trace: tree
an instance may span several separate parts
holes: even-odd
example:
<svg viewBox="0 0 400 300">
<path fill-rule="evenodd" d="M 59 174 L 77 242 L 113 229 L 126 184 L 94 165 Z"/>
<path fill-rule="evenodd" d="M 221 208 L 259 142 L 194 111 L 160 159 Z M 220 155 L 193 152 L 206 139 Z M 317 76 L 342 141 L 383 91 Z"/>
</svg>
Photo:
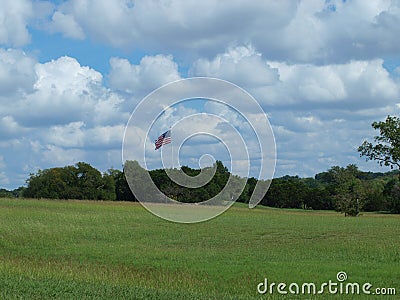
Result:
<svg viewBox="0 0 400 300">
<path fill-rule="evenodd" d="M 360 179 L 357 178 L 360 172 L 355 164 L 350 164 L 345 168 L 337 166 L 332 167 L 323 177 L 327 180 L 328 188 L 336 201 L 336 210 L 347 215 L 353 216 L 357 216 L 363 207 L 365 200 L 365 192 Z"/>
<path fill-rule="evenodd" d="M 27 180 L 28 186 L 24 193 L 24 197 L 31 198 L 46 198 L 55 199 L 59 198 L 68 199 L 64 195 L 67 189 L 66 182 L 62 178 L 62 168 L 51 168 L 53 169 L 40 170 L 35 174 L 31 174 L 30 178 Z"/>
<path fill-rule="evenodd" d="M 231 194 L 238 191 L 234 190 L 236 186 L 240 187 L 242 182 L 244 185 L 246 180 L 237 176 L 232 176 L 231 181 L 232 179 L 231 185 L 233 188 L 223 191 L 228 194 L 219 194 L 225 187 L 231 175 L 227 167 L 224 166 L 222 162 L 217 160 L 212 167 L 207 167 L 203 169 L 193 169 L 187 166 L 182 166 L 181 170 L 177 169 L 169 169 L 168 174 L 175 174 L 176 178 L 182 170 L 189 178 L 197 176 L 202 172 L 209 173 L 211 174 L 212 168 L 215 168 L 215 174 L 205 185 L 194 188 L 188 187 L 184 184 L 180 185 L 171 180 L 165 169 L 158 169 L 149 171 L 152 180 L 159 190 L 165 195 L 180 202 L 194 203 L 195 202 L 202 202 L 210 199 L 217 195 L 228 200 L 230 200 L 232 196 Z M 247 191 L 245 187 L 240 199 L 243 203 L 249 200 L 246 200 Z M 129 162 L 129 165 L 132 169 L 132 162 Z"/>
<path fill-rule="evenodd" d="M 364 191 L 365 189 L 365 196 L 364 211 L 378 211 L 387 210 L 387 206 L 385 200 L 384 194 L 383 193 L 385 185 L 385 182 L 382 180 L 378 180 L 377 179 L 373 180 L 363 181 Z"/>
<path fill-rule="evenodd" d="M 324 210 L 330 210 L 334 209 L 333 201 L 331 196 L 328 190 L 323 186 L 318 186 L 316 187 L 310 187 L 308 188 L 308 192 L 305 198 L 304 207 L 305 208 L 309 209 Z"/>
<path fill-rule="evenodd" d="M 116 200 L 131 201 L 137 201 L 132 192 L 126 180 L 125 175 L 122 171 L 115 169 L 112 168 L 108 170 L 108 174 L 113 178 L 115 185 L 115 194 Z"/>
<path fill-rule="evenodd" d="M 28 186 L 23 191 L 23 196 L 30 198 L 72 199 L 108 200 L 115 200 L 115 185 L 114 178 L 108 174 L 101 174 L 97 169 L 86 163 L 80 162 L 73 166 L 68 166 L 61 168 L 53 168 L 44 170 L 40 170 L 35 174 L 31 174 L 27 182 Z"/>
<path fill-rule="evenodd" d="M 307 197 L 310 189 L 302 182 L 298 176 L 284 176 L 284 177 L 273 179 L 267 194 L 262 198 L 261 204 L 273 207 L 284 208 L 308 208 Z"/>
<path fill-rule="evenodd" d="M 9 191 L 3 188 L 1 188 L 0 191 L 0 198 L 13 198 L 14 196 L 13 192 L 11 191 Z"/>
<path fill-rule="evenodd" d="M 337 204 L 337 210 L 345 214 L 346 217 L 348 215 L 353 216 L 357 216 L 363 207 L 365 199 L 365 192 L 362 185 L 360 180 L 356 178 L 352 178 L 344 182 L 338 187 L 339 191 L 336 197 L 337 199 L 336 206 Z"/>
<path fill-rule="evenodd" d="M 365 156 L 367 161 L 370 160 L 374 160 L 378 162 L 381 166 L 390 166 L 393 170 L 394 166 L 400 169 L 400 118 L 393 116 L 388 116 L 385 121 L 377 122 L 373 122 L 372 126 L 375 130 L 379 130 L 380 134 L 374 137 L 374 143 L 369 142 L 365 140 L 358 150 L 360 152 L 360 156 Z"/>
<path fill-rule="evenodd" d="M 388 209 L 393 213 L 400 213 L 400 184 L 398 180 L 392 179 L 386 183 L 386 184 L 383 191 L 383 194 L 386 199 L 388 203 Z"/>
<path fill-rule="evenodd" d="M 24 192 L 26 188 L 27 187 L 20 186 L 22 187 L 18 187 L 18 188 L 13 190 L 12 192 L 15 198 L 19 198 L 23 197 Z"/>
<path fill-rule="evenodd" d="M 102 176 L 102 186 L 100 186 L 99 191 L 98 199 L 109 200 L 116 200 L 116 184 L 114 179 L 113 176 L 105 172 Z"/>
</svg>

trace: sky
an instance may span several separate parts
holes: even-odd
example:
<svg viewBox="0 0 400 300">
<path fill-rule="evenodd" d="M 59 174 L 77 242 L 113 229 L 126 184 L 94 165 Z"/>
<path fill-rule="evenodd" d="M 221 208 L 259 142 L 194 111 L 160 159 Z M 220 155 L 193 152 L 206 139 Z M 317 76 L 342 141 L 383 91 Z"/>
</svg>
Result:
<svg viewBox="0 0 400 300">
<path fill-rule="evenodd" d="M 275 177 L 286 175 L 313 176 L 335 165 L 345 166 L 355 162 L 362 170 L 387 171 L 376 164 L 359 157 L 357 149 L 364 139 L 372 139 L 376 133 L 370 126 L 373 121 L 384 120 L 387 115 L 400 115 L 400 1 L 291 1 L 142 0 L 78 0 L 54 1 L 0 0 L 0 187 L 12 189 L 25 184 L 25 180 L 40 169 L 73 164 L 84 160 L 104 172 L 110 167 L 121 168 L 122 142 L 127 121 L 137 105 L 146 95 L 163 85 L 184 78 L 205 76 L 227 80 L 244 89 L 254 97 L 267 115 L 275 137 L 277 158 Z M 197 99 L 166 109 L 163 115 L 176 122 L 191 114 L 208 112 L 226 118 L 244 138 L 250 135 L 244 120 L 217 103 Z M 183 147 L 179 163 L 195 167 L 201 155 L 211 153 L 216 160 L 229 161 L 229 152 L 196 136 Z M 166 129 L 167 123 L 160 120 L 151 131 L 153 136 L 146 136 L 147 128 L 135 123 L 137 135 L 151 142 Z M 185 124 L 186 132 L 194 132 L 199 124 L 194 120 Z M 220 122 L 215 119 L 207 124 L 211 129 L 221 128 Z M 156 156 L 152 156 L 150 167 L 158 167 Z M 257 157 L 251 157 L 252 164 L 257 166 Z"/>
</svg>

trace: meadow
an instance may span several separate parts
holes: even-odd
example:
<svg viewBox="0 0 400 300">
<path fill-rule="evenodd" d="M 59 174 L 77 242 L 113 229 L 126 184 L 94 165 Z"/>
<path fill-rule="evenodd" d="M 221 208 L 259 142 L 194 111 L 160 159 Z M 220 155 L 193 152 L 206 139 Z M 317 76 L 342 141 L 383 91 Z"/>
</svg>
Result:
<svg viewBox="0 0 400 300">
<path fill-rule="evenodd" d="M 213 220 L 196 224 L 179 224 L 166 221 L 154 216 L 137 203 L 118 202 L 0 199 L 0 298 L 5 299 L 237 299 L 400 299 L 400 215 L 365 213 L 358 217 L 347 217 L 335 212 L 273 209 L 264 207 L 249 209 L 244 205 L 236 204 L 223 214 Z M 396 287 L 397 296 L 355 295 L 279 295 L 276 291 L 272 294 L 258 295 L 256 286 L 267 277 L 269 282 L 299 283 L 312 282 L 319 284 L 331 280 L 337 282 L 336 275 L 340 271 L 347 272 L 348 282 L 371 283 L 375 287 Z"/>
</svg>

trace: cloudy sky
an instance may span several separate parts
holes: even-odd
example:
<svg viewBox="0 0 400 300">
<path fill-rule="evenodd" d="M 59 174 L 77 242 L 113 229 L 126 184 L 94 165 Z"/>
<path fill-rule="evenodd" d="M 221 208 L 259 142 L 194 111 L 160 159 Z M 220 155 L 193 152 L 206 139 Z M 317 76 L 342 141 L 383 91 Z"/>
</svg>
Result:
<svg viewBox="0 0 400 300">
<path fill-rule="evenodd" d="M 276 176 L 289 175 L 311 176 L 334 165 L 358 164 L 364 170 L 385 170 L 372 162 L 366 163 L 355 151 L 363 140 L 375 134 L 369 125 L 376 120 L 382 120 L 389 114 L 400 115 L 400 1 L 272 1 L 112 0 L 60 0 L 50 1 L 0 0 L 0 187 L 12 188 L 22 185 L 29 174 L 40 169 L 86 161 L 103 171 L 111 167 L 121 168 L 121 146 L 126 122 L 139 101 L 150 92 L 168 82 L 194 76 L 208 76 L 228 80 L 251 93 L 267 114 L 275 135 L 277 150 Z M 202 112 L 206 105 L 188 104 L 172 109 L 168 114 L 175 120 L 190 113 Z M 182 162 L 190 164 L 198 153 L 182 153 Z M 211 104 L 207 109 L 217 114 L 227 115 L 223 108 Z M 225 160 L 227 155 L 223 150 L 217 159 Z M 195 149 L 207 152 L 198 141 Z"/>
</svg>

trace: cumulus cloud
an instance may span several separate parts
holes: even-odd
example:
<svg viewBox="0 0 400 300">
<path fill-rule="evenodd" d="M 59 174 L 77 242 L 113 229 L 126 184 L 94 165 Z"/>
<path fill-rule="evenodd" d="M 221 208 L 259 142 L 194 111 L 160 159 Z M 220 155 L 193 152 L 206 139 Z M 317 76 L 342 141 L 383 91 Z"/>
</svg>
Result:
<svg viewBox="0 0 400 300">
<path fill-rule="evenodd" d="M 7 50 L 0 48 L 0 99 L 4 97 L 8 97 L 17 93 L 25 93 L 33 91 L 33 85 L 37 78 L 34 70 L 34 66 L 36 62 L 33 58 L 27 55 L 23 52 L 19 50 L 11 49 Z"/>
<path fill-rule="evenodd" d="M 200 59 L 194 62 L 190 72 L 192 75 L 217 77 L 231 81 L 248 90 L 265 108 L 280 107 L 289 107 L 299 109 L 334 108 L 361 109 L 393 105 L 399 100 L 400 94 L 399 84 L 384 67 L 384 59 L 378 59 L 359 61 L 352 61 L 340 64 L 319 65 L 311 64 L 292 64 L 267 60 L 251 46 L 240 46 L 235 48 L 230 48 L 225 52 L 217 55 L 212 59 Z"/>
<path fill-rule="evenodd" d="M 66 149 L 63 147 L 59 147 L 48 143 L 40 153 L 41 162 L 52 167 L 57 166 L 73 165 L 77 162 L 81 161 L 85 161 L 88 157 L 85 151 L 81 149 Z"/>
<path fill-rule="evenodd" d="M 82 29 L 78 23 L 76 21 L 72 15 L 68 15 L 61 13 L 63 12 L 55 11 L 52 17 L 52 22 L 51 31 L 57 32 L 61 32 L 66 37 L 76 39 L 84 39 L 85 35 Z"/>
<path fill-rule="evenodd" d="M 322 13 L 316 15 L 322 24 L 322 33 L 326 40 L 324 59 L 340 61 L 350 57 L 354 59 L 372 59 L 378 56 L 394 54 L 400 49 L 400 45 L 394 42 L 393 38 L 398 35 L 399 31 L 395 24 L 399 21 L 400 15 L 399 13 L 400 5 L 399 1 L 374 1 L 366 4 L 362 1 L 333 1 L 330 5 L 331 9 Z"/>
<path fill-rule="evenodd" d="M 172 53 L 185 51 L 210 57 L 220 52 L 228 45 L 251 43 L 264 55 L 273 60 L 288 60 L 292 62 L 316 62 L 323 63 L 338 62 L 342 63 L 352 59 L 363 60 L 376 58 L 377 54 L 394 55 L 400 50 L 400 46 L 397 42 L 400 5 L 397 1 L 375 1 L 366 4 L 362 1 L 322 1 L 318 2 L 302 1 L 281 1 L 277 2 L 261 1 L 247 1 L 238 0 L 226 2 L 220 2 L 212 0 L 200 1 L 120 1 L 69 0 L 60 5 L 54 13 L 51 25 L 53 29 L 73 38 L 89 37 L 116 47 L 147 49 L 153 51 Z"/>
<path fill-rule="evenodd" d="M 363 161 L 357 158 L 357 147 L 365 137 L 374 135 L 369 125 L 375 120 L 379 120 L 395 111 L 400 97 L 399 81 L 384 68 L 382 59 L 362 60 L 325 65 L 279 62 L 267 60 L 251 46 L 243 47 L 230 48 L 224 53 L 218 54 L 212 59 L 199 59 L 193 65 L 191 72 L 196 75 L 214 76 L 233 81 L 249 91 L 265 109 L 273 126 L 278 148 L 278 156 L 277 175 L 283 175 L 290 170 L 300 170 L 302 176 L 315 173 L 315 169 L 324 170 L 335 164 L 342 165 L 352 161 L 364 165 Z M 227 115 L 225 109 L 213 103 L 206 105 L 218 114 Z M 246 64 L 251 60 L 252 66 L 248 68 L 241 68 L 241 64 Z M 231 116 L 227 118 L 234 124 L 237 120 Z M 261 75 L 254 80 L 254 72 Z M 245 127 L 240 130 L 245 132 Z"/>
<path fill-rule="evenodd" d="M 30 19 L 33 15 L 33 10 L 31 1 L 25 0 L 14 0 L 16 1 L 0 0 L 0 44 L 8 45 L 13 46 L 21 46 L 27 44 L 30 40 L 30 35 L 27 29 L 27 25 Z"/>
<path fill-rule="evenodd" d="M 7 115 L 3 117 L 0 117 L 0 137 L 3 138 L 8 138 L 21 136 L 23 134 L 29 131 L 30 130 L 21 126 L 14 120 L 13 116 Z"/>
<path fill-rule="evenodd" d="M 84 125 L 84 122 L 81 121 L 77 122 L 73 122 L 66 125 L 57 125 L 50 127 L 46 134 L 46 141 L 54 145 L 66 148 L 75 147 L 82 147 L 84 143 L 84 139 L 85 137 L 83 129 Z"/>
<path fill-rule="evenodd" d="M 270 85 L 276 83 L 278 79 L 278 74 L 277 69 L 273 69 L 262 57 L 261 53 L 255 51 L 255 50 L 251 45 L 246 47 L 242 46 L 228 49 L 225 53 L 219 54 L 212 60 L 202 59 L 195 61 L 190 71 L 191 74 L 196 76 L 206 76 L 218 78 L 222 78 L 248 88 Z M 244 77 L 243 74 L 247 74 Z"/>
<path fill-rule="evenodd" d="M 15 108 L 15 115 L 18 120 L 26 126 L 41 126 L 55 124 L 66 124 L 71 122 L 83 120 L 89 123 L 100 121 L 113 121 L 118 121 L 118 106 L 123 100 L 102 85 L 102 75 L 98 72 L 88 67 L 81 66 L 74 58 L 68 57 L 63 57 L 44 63 L 35 63 L 34 72 L 37 78 L 33 85 L 33 92 L 25 95 L 17 101 Z"/>
<path fill-rule="evenodd" d="M 322 66 L 308 65 L 310 64 L 289 65 L 286 63 L 269 63 L 279 70 L 280 83 L 275 87 L 265 89 L 266 92 L 272 92 L 271 100 L 274 102 L 289 105 L 300 103 L 305 106 L 305 102 L 309 102 L 316 106 L 320 104 L 333 103 L 335 107 L 339 106 L 350 108 L 380 107 L 383 105 L 393 104 L 399 99 L 399 85 L 390 75 L 383 65 L 383 59 L 377 59 L 369 61 L 353 61 L 343 64 L 337 64 Z M 279 93 L 285 93 L 284 101 L 279 97 Z"/>
<path fill-rule="evenodd" d="M 355 163 L 363 169 L 378 171 L 382 171 L 378 165 L 373 163 L 366 163 L 364 159 L 359 157 L 357 149 L 365 139 L 373 137 L 376 133 L 371 127 L 372 122 L 378 120 L 382 120 L 389 114 L 395 114 L 397 110 L 393 106 L 383 109 L 372 109 L 355 111 L 350 107 L 347 109 L 342 108 L 338 109 L 318 109 L 296 110 L 292 111 L 286 110 L 273 110 L 270 114 L 270 122 L 272 123 L 277 145 L 278 160 L 277 163 L 277 176 L 281 176 L 287 173 L 296 173 L 301 176 L 309 176 L 314 174 L 319 171 L 323 171 L 334 165 L 344 166 L 350 163 Z"/>
<path fill-rule="evenodd" d="M 122 109 L 125 98 L 103 85 L 103 75 L 90 67 L 83 66 L 75 59 L 67 56 L 43 63 L 38 62 L 21 51 L 0 49 L 0 63 L 2 67 L 0 73 L 0 135 L 1 139 L 0 147 L 3 158 L 11 163 L 5 166 L 8 178 L 14 178 L 6 183 L 12 185 L 21 184 L 28 174 L 40 168 L 69 164 L 88 159 L 94 156 L 96 160 L 91 160 L 98 168 L 107 169 L 111 165 L 104 165 L 108 162 L 115 164 L 120 157 L 112 159 L 109 153 L 120 148 L 125 124 L 130 114 Z M 96 153 L 102 152 L 106 160 Z M 13 171 L 8 169 L 8 165 L 12 166 Z M 1 181 L 6 182 L 5 176 Z"/>
<path fill-rule="evenodd" d="M 154 46 L 162 44 L 167 48 L 171 49 L 179 47 L 189 48 L 193 50 L 208 48 L 211 44 L 226 45 L 227 42 L 232 41 L 232 34 L 244 36 L 249 32 L 250 27 L 258 23 L 260 27 L 267 26 L 274 28 L 286 22 L 292 14 L 296 4 L 291 1 L 281 1 L 277 3 L 261 2 L 252 2 L 232 1 L 224 3 L 213 1 L 135 1 L 95 1 L 91 0 L 77 1 L 72 0 L 62 4 L 58 9 L 65 15 L 71 15 L 85 32 L 96 39 L 118 47 Z"/>
<path fill-rule="evenodd" d="M 130 94 L 141 95 L 149 92 L 167 83 L 180 79 L 180 76 L 178 70 L 178 66 L 171 55 L 158 55 L 154 56 L 147 56 L 143 57 L 138 65 L 133 65 L 126 59 L 116 58 L 114 57 L 110 59 L 111 71 L 110 69 L 109 80 L 110 85 L 113 89 L 125 92 Z"/>
<path fill-rule="evenodd" d="M 132 17 L 130 12 L 133 6 L 133 2 L 129 1 L 109 1 L 105 0 L 93 1 L 77 1 L 73 0 L 71 1 L 62 1 L 49 15 L 46 21 L 42 22 L 38 27 L 52 33 L 61 33 L 64 37 L 81 40 L 87 37 L 99 41 L 109 44 L 115 47 L 123 47 L 130 43 L 137 37 L 136 30 L 134 25 L 135 21 Z M 136 40 L 134 43 L 137 46 Z"/>
<path fill-rule="evenodd" d="M 65 148 L 76 148 L 89 149 L 97 147 L 104 149 L 120 147 L 125 126 L 121 124 L 112 126 L 106 125 L 91 127 L 93 128 L 88 128 L 84 122 L 80 121 L 78 122 L 72 122 L 68 124 L 51 126 L 44 136 L 44 140 L 46 143 Z"/>
</svg>

